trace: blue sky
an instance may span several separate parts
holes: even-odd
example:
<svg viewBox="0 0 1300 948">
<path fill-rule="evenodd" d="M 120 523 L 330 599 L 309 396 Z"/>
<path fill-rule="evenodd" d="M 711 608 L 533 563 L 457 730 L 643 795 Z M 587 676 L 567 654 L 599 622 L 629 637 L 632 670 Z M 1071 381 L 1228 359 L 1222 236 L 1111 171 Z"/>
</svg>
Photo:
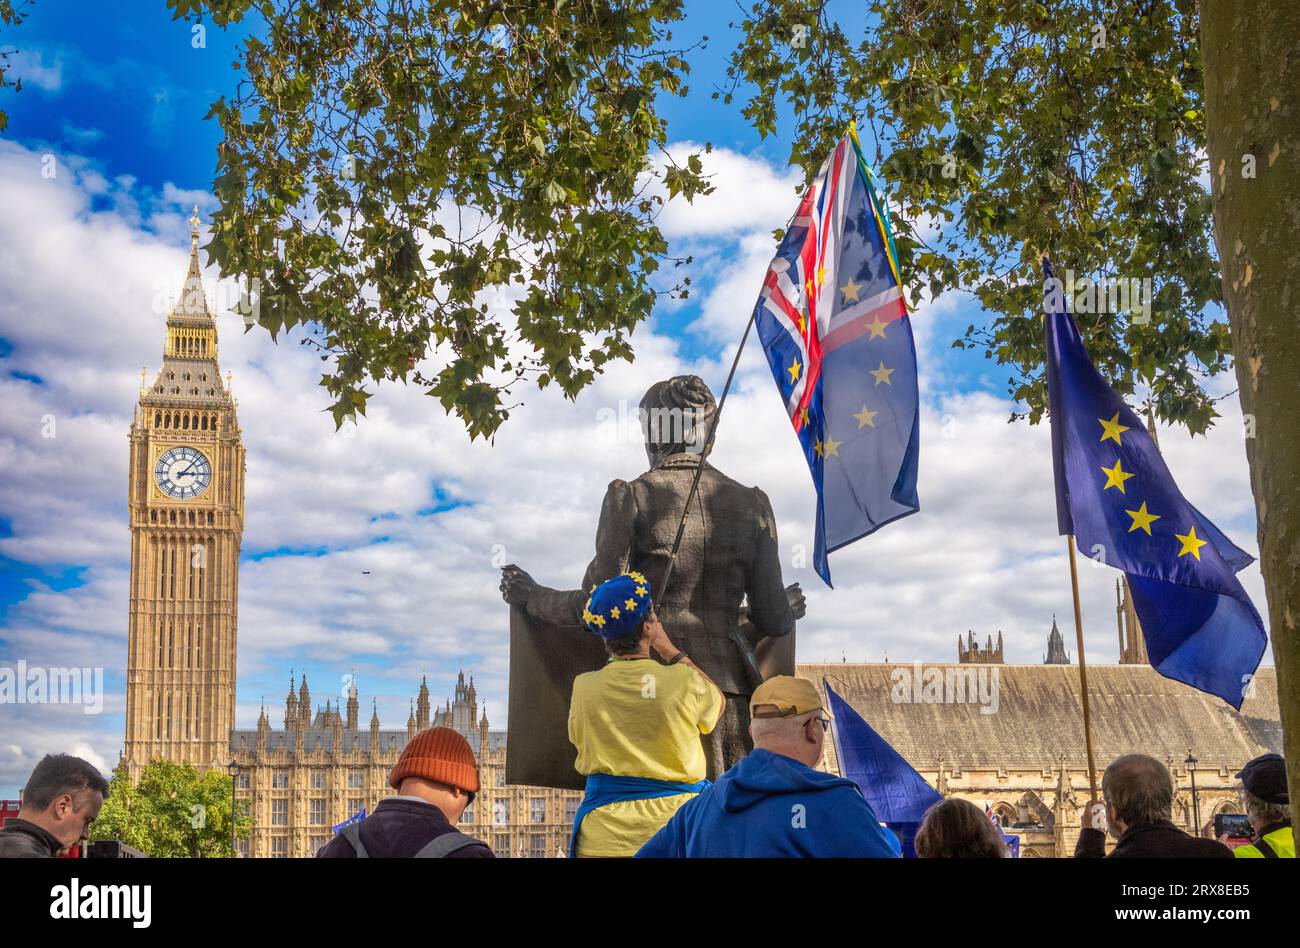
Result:
<svg viewBox="0 0 1300 948">
<path fill-rule="evenodd" d="M 229 319 L 221 324 L 222 368 L 232 368 L 249 457 L 249 505 L 241 577 L 238 724 L 252 726 L 261 700 L 279 708 L 292 670 L 307 671 L 322 703 L 355 668 L 364 702 L 374 697 L 386 726 L 399 724 L 423 672 L 437 699 L 450 691 L 458 668 L 475 671 L 495 726 L 505 720 L 505 612 L 494 588 L 501 559 L 518 561 L 548 585 L 569 586 L 582 575 L 605 483 L 641 473 L 645 462 L 625 419 L 650 381 L 684 371 L 699 372 L 718 389 L 773 249 L 770 234 L 794 210 L 796 173 L 784 166 L 790 143 L 781 134 L 762 142 L 733 107 L 710 97 L 723 76 L 732 4 L 694 3 L 675 37 L 684 46 L 707 33 L 709 49 L 691 53 L 690 98 L 663 102 L 672 148 L 709 142 L 718 194 L 694 207 L 676 207 L 664 223 L 674 250 L 694 252 L 696 288 L 686 305 L 663 306 L 637 334 L 638 363 L 613 370 L 575 403 L 533 391 L 493 445 L 472 444 L 417 391 L 383 390 L 360 428 L 333 434 L 310 356 L 288 339 L 279 345 Z M 125 495 L 126 440 L 141 364 L 156 372 L 162 345 L 162 315 L 150 308 L 158 286 L 178 288 L 185 265 L 190 204 L 208 209 L 218 127 L 202 120 L 210 102 L 232 90 L 239 33 L 208 28 L 205 49 L 193 49 L 190 25 L 171 21 L 162 0 L 122 5 L 46 2 L 4 41 L 18 46 L 23 93 L 3 96 L 11 123 L 0 150 L 0 282 L 12 291 L 0 305 L 0 396 L 11 409 L 0 436 L 0 660 L 104 666 L 109 696 L 96 720 L 22 712 L 22 726 L 0 738 L 0 797 L 11 796 L 34 760 L 47 750 L 78 749 L 111 768 L 120 746 L 129 551 Z M 953 635 L 1005 633 L 1010 661 L 1040 661 L 1052 615 L 1070 611 L 1062 542 L 1055 535 L 1045 430 L 1007 424 L 1006 371 L 949 343 L 983 315 L 968 299 L 954 295 L 915 312 L 923 400 L 922 513 L 832 558 L 839 588 L 829 593 L 792 552 L 786 575 L 810 592 L 809 619 L 800 627 L 800 657 L 809 660 L 951 660 Z M 812 498 L 806 471 L 758 352 L 748 351 L 719 436 L 718 466 L 771 494 L 784 544 L 810 546 Z M 1161 443 L 1188 498 L 1254 553 L 1256 531 L 1234 397 L 1209 441 L 1166 430 Z M 1090 658 L 1114 661 L 1113 570 L 1084 569 Z M 47 181 L 37 171 L 44 156 L 57 155 L 62 174 Z M 1262 608 L 1262 588 L 1255 570 L 1243 580 Z M 55 440 L 38 434 L 47 415 L 61 426 Z"/>
</svg>

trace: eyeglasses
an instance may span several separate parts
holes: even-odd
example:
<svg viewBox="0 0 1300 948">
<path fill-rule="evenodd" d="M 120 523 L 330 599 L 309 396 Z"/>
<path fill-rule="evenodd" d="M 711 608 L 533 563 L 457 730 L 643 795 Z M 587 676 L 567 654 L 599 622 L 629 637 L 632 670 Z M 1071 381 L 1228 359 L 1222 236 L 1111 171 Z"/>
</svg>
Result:
<svg viewBox="0 0 1300 948">
<path fill-rule="evenodd" d="M 816 717 L 809 719 L 820 723 L 824 733 L 828 731 L 830 722 L 829 718 L 821 717 Z"/>
</svg>

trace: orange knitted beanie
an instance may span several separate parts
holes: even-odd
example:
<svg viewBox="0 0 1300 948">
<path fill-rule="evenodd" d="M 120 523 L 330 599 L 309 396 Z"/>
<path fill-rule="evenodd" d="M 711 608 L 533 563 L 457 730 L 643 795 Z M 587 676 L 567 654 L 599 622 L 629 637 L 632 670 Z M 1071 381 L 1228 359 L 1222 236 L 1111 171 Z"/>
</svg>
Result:
<svg viewBox="0 0 1300 948">
<path fill-rule="evenodd" d="M 454 729 L 439 726 L 419 732 L 406 745 L 389 778 L 390 786 L 396 789 L 405 777 L 418 777 L 459 788 L 477 794 L 480 785 L 476 760 L 468 741 Z"/>
</svg>

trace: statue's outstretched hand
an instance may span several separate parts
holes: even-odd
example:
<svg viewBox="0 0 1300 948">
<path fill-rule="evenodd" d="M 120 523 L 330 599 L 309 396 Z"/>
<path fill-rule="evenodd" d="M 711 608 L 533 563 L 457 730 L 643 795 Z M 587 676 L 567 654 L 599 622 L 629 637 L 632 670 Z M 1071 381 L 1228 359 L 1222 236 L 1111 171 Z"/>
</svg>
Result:
<svg viewBox="0 0 1300 948">
<path fill-rule="evenodd" d="M 537 585 L 530 575 L 514 564 L 509 564 L 502 569 L 502 579 L 499 587 L 505 601 L 512 605 L 525 606 Z"/>
<path fill-rule="evenodd" d="M 789 604 L 796 621 L 803 619 L 806 613 L 806 599 L 799 583 L 796 582 L 786 587 L 786 593 Z"/>
</svg>

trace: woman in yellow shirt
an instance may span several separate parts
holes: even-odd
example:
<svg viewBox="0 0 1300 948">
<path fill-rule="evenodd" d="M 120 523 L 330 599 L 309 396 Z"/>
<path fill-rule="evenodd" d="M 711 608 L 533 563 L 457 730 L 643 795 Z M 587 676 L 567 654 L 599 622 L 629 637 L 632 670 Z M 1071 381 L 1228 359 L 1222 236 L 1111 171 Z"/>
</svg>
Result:
<svg viewBox="0 0 1300 948">
<path fill-rule="evenodd" d="M 577 770 L 587 776 L 586 794 L 576 816 L 569 855 L 631 857 L 685 802 L 708 785 L 701 735 L 711 733 L 724 708 L 724 695 L 684 653 L 674 647 L 653 611 L 649 583 L 641 573 L 627 573 L 610 580 L 593 590 L 582 615 L 587 628 L 603 638 L 610 658 L 602 669 L 580 675 L 574 680 L 568 724 L 569 738 L 577 749 Z"/>
</svg>

